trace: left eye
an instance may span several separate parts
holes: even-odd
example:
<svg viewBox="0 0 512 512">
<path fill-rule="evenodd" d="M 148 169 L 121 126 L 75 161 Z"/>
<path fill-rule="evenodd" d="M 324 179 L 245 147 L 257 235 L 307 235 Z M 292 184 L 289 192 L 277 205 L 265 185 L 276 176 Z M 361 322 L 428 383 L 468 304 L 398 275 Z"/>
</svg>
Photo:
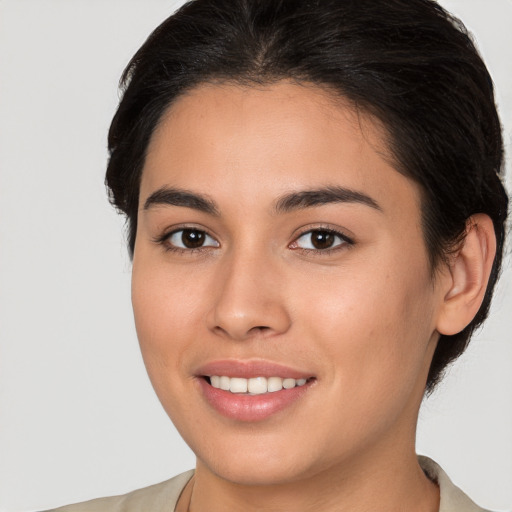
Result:
<svg viewBox="0 0 512 512">
<path fill-rule="evenodd" d="M 170 234 L 167 239 L 169 244 L 177 248 L 184 249 L 195 249 L 208 246 L 213 247 L 219 247 L 219 243 L 205 232 L 201 230 L 189 228 L 185 228 L 176 231 Z"/>
<path fill-rule="evenodd" d="M 331 249 L 346 243 L 349 243 L 347 239 L 340 234 L 329 230 L 312 230 L 305 233 L 295 240 L 296 241 L 292 244 L 293 248 L 298 248 L 310 250 L 324 250 Z"/>
</svg>

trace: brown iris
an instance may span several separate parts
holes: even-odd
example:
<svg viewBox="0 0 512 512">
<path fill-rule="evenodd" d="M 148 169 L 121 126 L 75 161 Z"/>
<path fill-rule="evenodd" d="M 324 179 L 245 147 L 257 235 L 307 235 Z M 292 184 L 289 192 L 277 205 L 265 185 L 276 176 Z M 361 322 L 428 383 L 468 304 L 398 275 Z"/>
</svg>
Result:
<svg viewBox="0 0 512 512">
<path fill-rule="evenodd" d="M 328 231 L 312 231 L 310 237 L 311 235 L 311 242 L 313 246 L 317 249 L 321 250 L 322 249 L 326 249 L 331 248 L 335 241 L 335 235 Z"/>
<path fill-rule="evenodd" d="M 205 241 L 206 236 L 204 232 L 199 230 L 191 229 L 184 229 L 182 232 L 181 238 L 183 245 L 187 248 L 192 249 L 202 247 Z"/>
</svg>

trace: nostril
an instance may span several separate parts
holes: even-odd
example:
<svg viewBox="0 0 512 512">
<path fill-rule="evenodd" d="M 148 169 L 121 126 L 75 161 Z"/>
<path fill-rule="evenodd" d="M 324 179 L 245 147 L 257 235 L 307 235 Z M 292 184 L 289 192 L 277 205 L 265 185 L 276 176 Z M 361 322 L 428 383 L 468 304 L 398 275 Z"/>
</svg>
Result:
<svg viewBox="0 0 512 512">
<path fill-rule="evenodd" d="M 271 329 L 267 326 L 256 326 L 251 329 L 252 330 L 261 331 L 265 331 Z"/>
</svg>

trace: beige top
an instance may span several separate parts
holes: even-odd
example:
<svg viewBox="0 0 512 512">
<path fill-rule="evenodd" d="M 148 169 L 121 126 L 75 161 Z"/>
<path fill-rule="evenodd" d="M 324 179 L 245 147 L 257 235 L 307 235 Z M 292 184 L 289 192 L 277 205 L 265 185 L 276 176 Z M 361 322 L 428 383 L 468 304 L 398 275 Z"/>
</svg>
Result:
<svg viewBox="0 0 512 512">
<path fill-rule="evenodd" d="M 131 492 L 124 495 L 97 499 L 86 502 L 54 509 L 47 512 L 176 512 L 176 506 L 179 496 L 194 473 L 193 469 L 164 482 Z M 439 512 L 489 512 L 473 503 L 459 488 L 454 485 L 443 470 L 433 461 L 426 457 L 420 456 L 419 461 L 422 468 L 431 479 L 437 482 L 440 488 L 440 507 Z"/>
</svg>

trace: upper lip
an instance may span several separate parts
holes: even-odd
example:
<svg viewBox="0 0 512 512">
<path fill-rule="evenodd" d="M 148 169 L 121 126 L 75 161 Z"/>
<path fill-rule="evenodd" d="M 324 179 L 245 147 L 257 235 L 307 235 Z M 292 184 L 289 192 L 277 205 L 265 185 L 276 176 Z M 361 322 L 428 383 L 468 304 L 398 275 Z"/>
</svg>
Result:
<svg viewBox="0 0 512 512">
<path fill-rule="evenodd" d="M 263 377 L 273 377 L 275 376 L 283 378 L 306 379 L 313 377 L 312 373 L 269 361 L 261 360 L 218 360 L 209 362 L 199 367 L 195 373 L 199 376 L 224 376 L 244 378 Z"/>
</svg>

